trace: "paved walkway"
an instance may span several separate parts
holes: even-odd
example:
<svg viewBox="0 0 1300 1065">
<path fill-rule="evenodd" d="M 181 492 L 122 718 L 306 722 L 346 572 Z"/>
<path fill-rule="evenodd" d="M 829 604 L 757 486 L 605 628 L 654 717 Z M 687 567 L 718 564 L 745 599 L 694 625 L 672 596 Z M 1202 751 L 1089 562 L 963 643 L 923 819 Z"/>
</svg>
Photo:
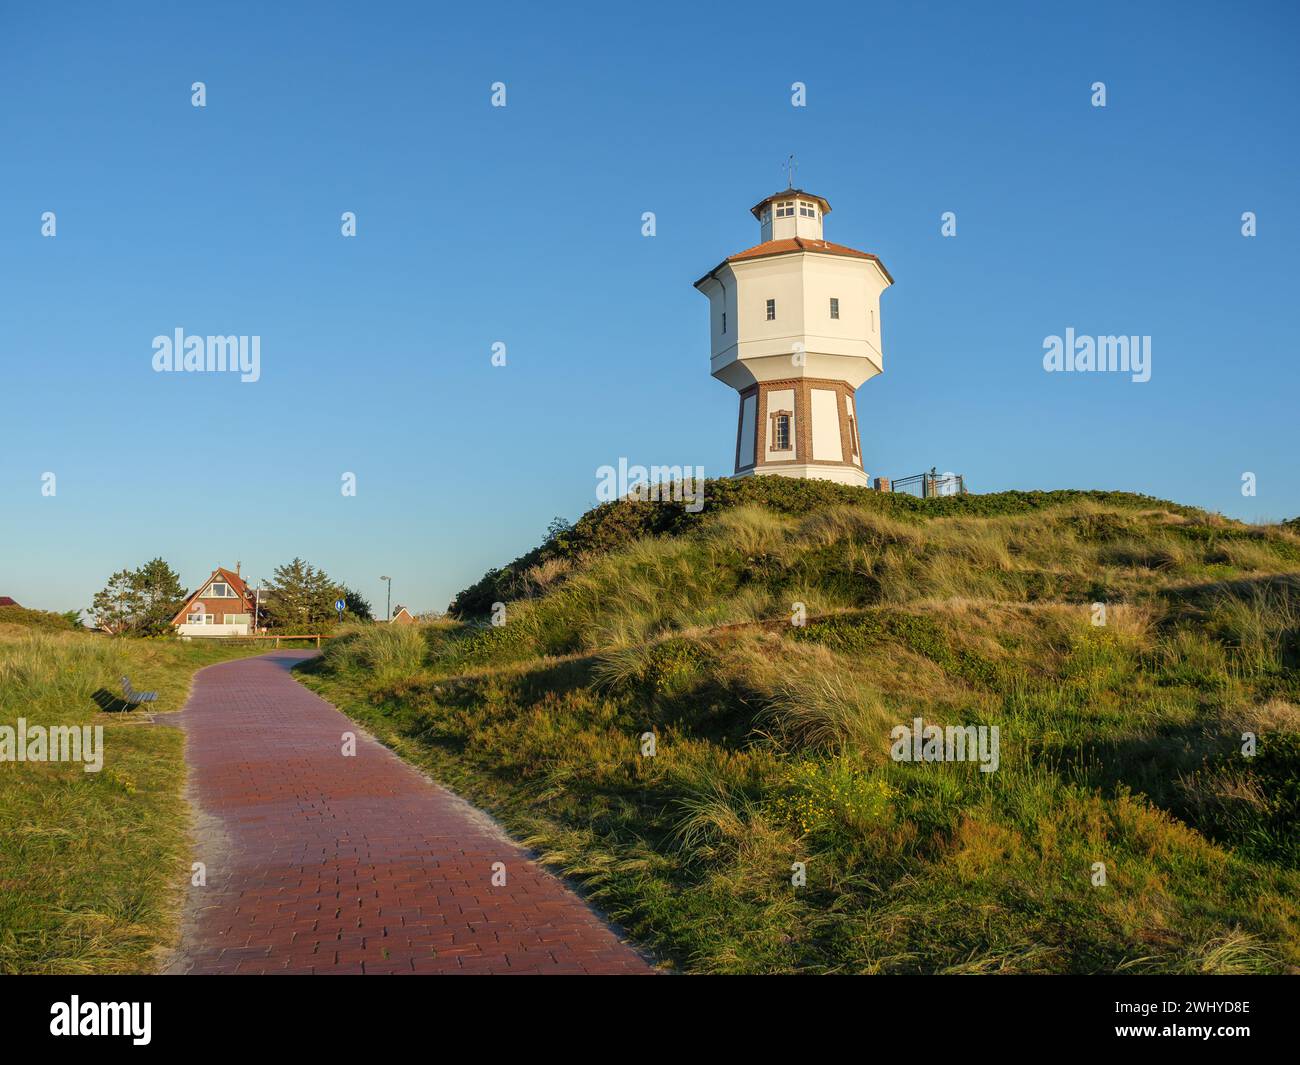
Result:
<svg viewBox="0 0 1300 1065">
<path fill-rule="evenodd" d="M 289 668 L 310 653 L 285 651 L 211 666 L 197 673 L 190 699 L 181 715 L 198 830 L 195 859 L 206 864 L 207 886 L 190 888 L 180 949 L 164 970 L 171 973 L 647 973 L 652 969 L 562 883 L 535 865 L 485 815 L 429 781 L 290 676 Z M 356 733 L 356 757 L 341 755 L 344 732 Z M 493 886 L 493 863 L 504 863 L 506 885 Z"/>
</svg>

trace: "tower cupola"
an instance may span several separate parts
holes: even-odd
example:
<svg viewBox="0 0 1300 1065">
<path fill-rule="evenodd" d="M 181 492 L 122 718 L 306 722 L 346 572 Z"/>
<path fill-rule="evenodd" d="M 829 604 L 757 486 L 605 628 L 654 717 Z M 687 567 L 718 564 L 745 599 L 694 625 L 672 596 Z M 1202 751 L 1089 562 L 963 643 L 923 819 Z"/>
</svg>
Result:
<svg viewBox="0 0 1300 1065">
<path fill-rule="evenodd" d="M 769 196 L 751 208 L 751 213 L 760 221 L 761 242 L 799 237 L 817 240 L 823 239 L 823 218 L 831 209 L 829 203 L 823 198 L 799 189 L 789 188 L 782 192 Z"/>
</svg>

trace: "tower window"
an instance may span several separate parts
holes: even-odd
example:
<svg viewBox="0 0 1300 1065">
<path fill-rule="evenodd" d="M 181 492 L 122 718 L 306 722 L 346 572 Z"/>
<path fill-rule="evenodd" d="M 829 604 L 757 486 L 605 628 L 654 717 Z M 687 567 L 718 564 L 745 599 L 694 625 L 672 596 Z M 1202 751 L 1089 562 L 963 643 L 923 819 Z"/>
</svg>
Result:
<svg viewBox="0 0 1300 1065">
<path fill-rule="evenodd" d="M 768 299 L 766 302 L 766 320 L 775 320 L 776 314 L 776 305 L 774 299 Z"/>
<path fill-rule="evenodd" d="M 724 310 L 721 315 L 721 330 L 722 334 L 726 334 L 727 330 L 727 314 Z"/>
<path fill-rule="evenodd" d="M 791 451 L 791 435 L 790 431 L 791 413 L 783 411 L 772 414 L 772 439 L 771 450 L 782 451 Z"/>
<path fill-rule="evenodd" d="M 838 298 L 831 297 L 830 300 L 830 319 L 839 319 L 839 302 Z"/>
<path fill-rule="evenodd" d="M 779 202 L 776 206 L 776 217 L 793 217 L 795 213 L 795 206 L 794 201 Z"/>
<path fill-rule="evenodd" d="M 858 439 L 855 417 L 851 413 L 848 418 L 850 440 L 852 448 L 852 452 L 855 457 L 859 454 Z"/>
<path fill-rule="evenodd" d="M 804 201 L 799 201 L 799 212 L 802 217 L 815 218 L 815 204 Z"/>
</svg>

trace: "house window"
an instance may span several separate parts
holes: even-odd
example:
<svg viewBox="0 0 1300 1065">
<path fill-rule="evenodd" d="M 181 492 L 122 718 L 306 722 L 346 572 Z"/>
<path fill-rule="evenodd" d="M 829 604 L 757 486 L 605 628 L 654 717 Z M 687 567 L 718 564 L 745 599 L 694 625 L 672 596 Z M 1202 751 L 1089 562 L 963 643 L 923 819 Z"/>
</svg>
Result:
<svg viewBox="0 0 1300 1065">
<path fill-rule="evenodd" d="M 795 206 L 794 201 L 779 202 L 776 206 L 776 217 L 793 217 L 795 213 Z"/>
<path fill-rule="evenodd" d="M 775 299 L 768 299 L 766 302 L 766 319 L 770 321 L 775 320 L 776 314 Z"/>
<path fill-rule="evenodd" d="M 839 299 L 831 297 L 830 300 L 830 315 L 831 319 L 839 319 Z"/>
<path fill-rule="evenodd" d="M 192 624 L 200 624 L 204 625 L 213 623 L 213 615 L 202 613 L 192 613 L 187 616 L 187 623 Z"/>
<path fill-rule="evenodd" d="M 801 216 L 811 218 L 816 216 L 814 204 L 806 201 L 799 201 L 799 212 Z"/>
<path fill-rule="evenodd" d="M 782 451 L 791 451 L 791 435 L 790 431 L 791 417 L 790 412 L 780 411 L 772 414 L 772 439 L 771 450 Z"/>
<path fill-rule="evenodd" d="M 209 597 L 222 598 L 231 598 L 235 597 L 228 584 L 224 582 L 213 582 L 205 594 Z"/>
</svg>

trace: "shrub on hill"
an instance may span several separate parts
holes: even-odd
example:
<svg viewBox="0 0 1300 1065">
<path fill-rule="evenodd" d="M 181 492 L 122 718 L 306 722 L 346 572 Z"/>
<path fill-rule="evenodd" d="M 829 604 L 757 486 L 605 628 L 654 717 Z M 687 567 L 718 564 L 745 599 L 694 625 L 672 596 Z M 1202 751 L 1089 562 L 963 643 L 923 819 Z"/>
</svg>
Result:
<svg viewBox="0 0 1300 1065">
<path fill-rule="evenodd" d="M 942 517 L 990 517 L 1025 513 L 1082 502 L 1128 508 L 1159 508 L 1192 514 L 1194 510 L 1147 496 L 1113 491 L 1012 491 L 982 495 L 969 494 L 925 499 L 903 493 L 886 493 L 825 481 L 768 476 L 737 479 L 721 478 L 704 482 L 704 508 L 692 514 L 683 502 L 648 503 L 625 499 L 596 506 L 571 526 L 553 526 L 544 543 L 502 567 L 489 570 L 479 581 L 457 594 L 447 611 L 451 617 L 463 620 L 488 616 L 494 602 L 507 602 L 530 594 L 528 575 L 543 563 L 607 554 L 646 536 L 679 535 L 724 510 L 755 505 L 784 516 L 799 517 L 829 507 L 850 506 L 913 522 Z"/>
<path fill-rule="evenodd" d="M 50 631 L 71 631 L 81 627 L 75 625 L 69 617 L 63 614 L 15 606 L 2 606 L 0 610 L 0 624 L 9 624 Z"/>
</svg>

